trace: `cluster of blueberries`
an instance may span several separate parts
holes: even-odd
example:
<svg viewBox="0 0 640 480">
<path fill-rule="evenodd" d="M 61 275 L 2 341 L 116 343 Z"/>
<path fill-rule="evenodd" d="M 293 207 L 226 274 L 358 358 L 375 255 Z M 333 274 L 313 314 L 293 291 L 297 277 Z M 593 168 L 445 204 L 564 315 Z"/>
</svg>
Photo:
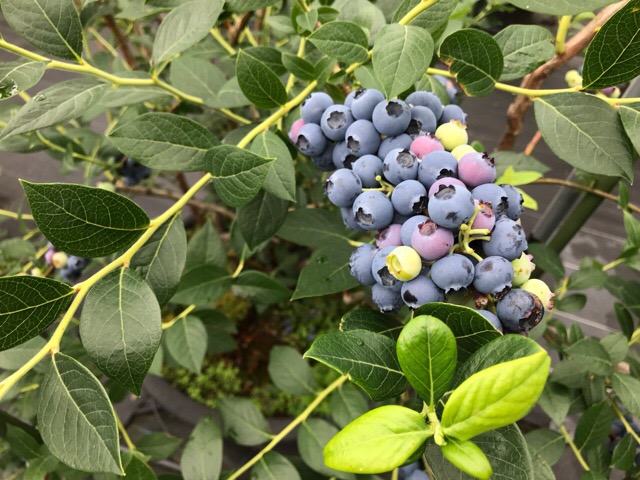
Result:
<svg viewBox="0 0 640 480">
<path fill-rule="evenodd" d="M 301 153 L 309 157 L 323 171 L 335 170 L 325 183 L 325 192 L 329 200 L 340 209 L 345 226 L 358 231 L 377 231 L 375 244 L 363 244 L 354 251 L 350 263 L 351 274 L 363 285 L 372 285 L 372 300 L 382 312 L 396 311 L 404 304 L 413 309 L 430 302 L 441 302 L 457 294 L 471 293 L 479 312 L 501 331 L 525 333 L 539 323 L 546 308 L 551 308 L 552 293 L 542 281 L 529 278 L 534 267 L 530 256 L 526 255 L 527 241 L 519 219 L 523 212 L 523 197 L 514 186 L 496 183 L 494 159 L 468 145 L 465 112 L 455 104 L 444 106 L 435 94 L 425 91 L 412 92 L 405 100 L 395 99 L 387 101 L 379 90 L 361 89 L 349 93 L 343 105 L 335 104 L 328 94 L 321 92 L 312 93 L 301 106 L 301 117 L 292 126 L 289 136 Z"/>
<path fill-rule="evenodd" d="M 612 454 L 615 448 L 628 433 L 621 419 L 615 419 L 612 423 L 608 441 L 608 448 Z M 640 426 L 635 420 L 632 414 L 626 413 L 624 416 L 626 420 L 636 434 L 640 435 Z M 640 449 L 638 449 L 634 461 L 636 468 L 640 468 Z"/>
<path fill-rule="evenodd" d="M 129 186 L 134 186 L 139 184 L 143 180 L 150 178 L 152 171 L 153 170 L 130 158 L 126 158 L 121 167 L 120 172 L 123 177 L 124 183 Z"/>
<path fill-rule="evenodd" d="M 90 260 L 86 258 L 69 255 L 56 249 L 50 242 L 44 256 L 46 264 L 58 270 L 62 279 L 72 284 L 77 282 L 80 278 L 84 269 L 88 266 Z"/>
</svg>

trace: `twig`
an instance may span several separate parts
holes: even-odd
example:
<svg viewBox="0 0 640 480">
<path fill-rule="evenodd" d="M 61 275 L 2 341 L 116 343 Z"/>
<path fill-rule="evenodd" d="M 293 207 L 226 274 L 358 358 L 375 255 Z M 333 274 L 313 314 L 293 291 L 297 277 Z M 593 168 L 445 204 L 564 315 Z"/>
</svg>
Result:
<svg viewBox="0 0 640 480">
<path fill-rule="evenodd" d="M 133 70 L 137 69 L 139 65 L 133 54 L 130 49 L 127 39 L 117 25 L 113 16 L 111 15 L 105 15 L 103 19 L 106 25 L 111 31 L 115 38 L 126 62 Z"/>
<path fill-rule="evenodd" d="M 524 151 L 525 156 L 526 155 L 531 155 L 531 154 L 539 142 L 542 138 L 542 132 L 538 130 L 527 145 Z"/>
<path fill-rule="evenodd" d="M 240 35 L 244 29 L 248 22 L 253 12 L 246 12 L 234 23 L 233 27 L 229 29 L 228 36 L 228 43 L 233 47 L 237 46 L 239 39 Z"/>
</svg>

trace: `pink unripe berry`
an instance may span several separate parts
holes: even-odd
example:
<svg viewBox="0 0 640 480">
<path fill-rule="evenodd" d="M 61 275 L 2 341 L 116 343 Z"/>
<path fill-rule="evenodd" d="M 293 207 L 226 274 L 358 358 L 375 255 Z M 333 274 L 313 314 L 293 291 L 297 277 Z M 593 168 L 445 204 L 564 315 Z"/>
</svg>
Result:
<svg viewBox="0 0 640 480">
<path fill-rule="evenodd" d="M 429 198 L 440 190 L 440 186 L 448 187 L 452 186 L 467 187 L 464 183 L 458 179 L 453 177 L 444 177 L 437 180 L 430 188 L 428 192 L 428 196 Z"/>
<path fill-rule="evenodd" d="M 419 254 L 422 258 L 428 261 L 438 260 L 448 254 L 454 243 L 454 237 L 452 232 L 445 228 L 440 227 L 430 219 L 419 225 L 417 230 L 412 234 L 411 241 L 411 245 Z"/>
<path fill-rule="evenodd" d="M 435 138 L 435 136 L 428 134 L 417 138 L 411 143 L 410 147 L 410 151 L 414 153 L 420 160 L 427 154 L 437 150 L 445 150 L 444 147 L 439 140 Z"/>
<path fill-rule="evenodd" d="M 480 200 L 473 200 L 476 208 L 481 205 L 482 207 L 477 214 L 472 224 L 472 229 L 486 229 L 490 231 L 494 228 L 496 220 L 492 209 L 489 204 L 480 204 Z"/>
<path fill-rule="evenodd" d="M 45 259 L 46 264 L 52 266 L 53 264 L 53 257 L 57 252 L 58 251 L 54 249 L 50 249 L 48 250 L 47 250 L 44 257 Z"/>
<path fill-rule="evenodd" d="M 375 237 L 376 241 L 376 245 L 379 249 L 382 248 L 392 246 L 402 246 L 401 234 L 400 234 L 402 225 L 398 224 L 392 224 L 387 227 L 381 230 L 377 233 Z"/>
<path fill-rule="evenodd" d="M 458 167 L 458 176 L 470 189 L 483 184 L 495 182 L 496 176 L 496 171 L 493 157 L 488 156 L 486 153 L 475 152 L 464 155 L 460 160 Z"/>
<path fill-rule="evenodd" d="M 301 128 L 305 125 L 305 121 L 301 118 L 295 121 L 294 121 L 291 127 L 290 131 L 288 135 L 291 141 L 294 143 L 297 141 L 298 135 Z"/>
</svg>

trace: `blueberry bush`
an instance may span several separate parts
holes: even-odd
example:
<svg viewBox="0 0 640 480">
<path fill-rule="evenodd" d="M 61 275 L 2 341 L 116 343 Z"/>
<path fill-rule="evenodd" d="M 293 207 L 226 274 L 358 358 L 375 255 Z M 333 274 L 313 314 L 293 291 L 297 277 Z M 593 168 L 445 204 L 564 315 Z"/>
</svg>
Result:
<svg viewBox="0 0 640 480">
<path fill-rule="evenodd" d="M 639 343 L 640 208 L 630 201 L 634 164 L 640 150 L 640 99 L 626 93 L 640 71 L 640 0 L 485 1 L 425 0 L 1 0 L 2 17 L 11 30 L 0 35 L 0 151 L 18 154 L 45 152 L 60 175 L 71 175 L 76 183 L 40 183 L 21 178 L 25 201 L 17 211 L 1 210 L 0 249 L 0 466 L 2 478 L 49 479 L 115 478 L 254 479 L 554 479 L 553 466 L 567 449 L 583 470 L 572 479 L 637 478 L 640 473 L 640 357 L 634 346 Z M 618 257 L 604 263 L 585 257 L 577 271 L 567 276 L 555 245 L 532 241 L 521 223 L 524 210 L 539 208 L 523 185 L 556 184 L 616 203 L 628 237 Z M 185 441 L 157 431 L 133 440 L 113 407 L 125 397 L 140 396 L 148 374 L 170 377 L 201 395 L 209 389 L 217 415 L 203 418 Z M 504 135 L 494 153 L 469 136 L 464 97 L 487 97 L 496 89 L 513 94 Z M 617 299 L 612 306 L 621 331 L 596 339 L 554 317 L 554 311 L 580 312 L 591 289 L 606 290 Z M 294 333 L 294 323 L 317 316 L 284 304 L 314 297 L 332 306 L 329 330 Z M 556 156 L 580 173 L 575 180 L 545 177 L 550 170 L 531 155 L 542 138 Z M 543 88 L 545 79 L 580 54 L 584 66 L 567 72 L 565 88 Z M 532 105 L 538 130 L 523 153 L 512 150 Z M 546 427 L 522 432 L 518 423 L 536 406 L 548 417 Z M 264 412 L 296 411 L 284 428 L 274 432 Z M 159 198 L 166 209 L 152 218 L 133 198 Z M 244 367 L 262 382 L 249 396 L 235 372 Z M 240 465 L 224 454 L 233 444 L 248 448 Z M 52 70 L 71 74 L 45 88 L 37 85 Z M 295 430 L 298 454 L 279 446 Z M 551 21 L 548 29 L 528 20 L 533 13 Z M 199 375 L 204 369 L 220 381 L 208 386 Z M 286 408 L 264 406 L 277 397 Z"/>
</svg>

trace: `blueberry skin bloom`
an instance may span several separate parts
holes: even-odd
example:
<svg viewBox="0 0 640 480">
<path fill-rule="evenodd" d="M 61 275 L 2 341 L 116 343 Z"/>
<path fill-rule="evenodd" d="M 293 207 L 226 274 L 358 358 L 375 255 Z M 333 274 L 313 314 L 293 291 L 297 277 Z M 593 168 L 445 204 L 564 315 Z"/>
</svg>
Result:
<svg viewBox="0 0 640 480">
<path fill-rule="evenodd" d="M 381 142 L 380 135 L 370 121 L 366 120 L 357 120 L 348 127 L 345 134 L 346 145 L 349 152 L 359 157 L 368 154 L 375 154 L 378 150 Z"/>
<path fill-rule="evenodd" d="M 480 185 L 494 182 L 496 178 L 496 172 L 494 160 L 485 153 L 473 152 L 462 156 L 459 162 L 458 169 L 458 177 L 470 188 L 474 188 Z"/>
<path fill-rule="evenodd" d="M 417 105 L 419 106 L 413 106 L 410 111 L 411 115 L 411 119 L 405 133 L 415 138 L 420 135 L 429 134 L 434 134 L 437 128 L 437 120 L 432 110 L 424 106 Z"/>
<path fill-rule="evenodd" d="M 435 181 L 431 186 L 428 191 L 428 196 L 429 198 L 439 191 L 442 186 L 450 186 L 454 185 L 466 188 L 466 186 L 463 182 L 456 178 L 452 177 L 444 177 Z"/>
<path fill-rule="evenodd" d="M 387 156 L 389 152 L 395 149 L 409 149 L 411 144 L 413 140 L 409 135 L 403 133 L 397 136 L 385 138 L 381 143 L 378 152 L 378 157 L 383 159 Z"/>
<path fill-rule="evenodd" d="M 386 263 L 387 258 L 397 247 L 391 246 L 393 247 L 387 247 L 377 250 L 373 258 L 372 265 L 372 274 L 377 284 L 389 288 L 399 291 L 403 282 L 391 274 Z"/>
<path fill-rule="evenodd" d="M 449 254 L 435 262 L 431 267 L 430 274 L 431 278 L 436 285 L 447 293 L 453 290 L 457 291 L 467 287 L 473 282 L 474 276 L 474 267 L 472 262 L 465 256 L 458 254 Z"/>
<path fill-rule="evenodd" d="M 401 233 L 401 225 L 397 224 L 392 224 L 387 227 L 381 230 L 377 233 L 375 237 L 376 241 L 376 245 L 378 248 L 382 248 L 390 246 L 402 246 Z"/>
<path fill-rule="evenodd" d="M 405 180 L 397 185 L 392 192 L 391 199 L 393 206 L 396 211 L 404 215 L 409 215 L 422 213 L 427 204 L 427 193 L 425 187 L 419 182 L 415 180 Z"/>
<path fill-rule="evenodd" d="M 412 106 L 423 106 L 429 108 L 434 114 L 437 120 L 440 120 L 443 113 L 443 108 L 442 103 L 438 97 L 434 93 L 425 91 L 417 91 L 410 94 L 406 99 L 406 103 Z"/>
<path fill-rule="evenodd" d="M 388 181 L 394 185 L 397 185 L 406 180 L 415 180 L 417 177 L 419 164 L 417 158 L 411 151 L 407 150 L 395 149 L 390 152 L 385 158 L 383 162 L 383 169 L 384 175 Z"/>
<path fill-rule="evenodd" d="M 418 171 L 418 180 L 429 189 L 438 180 L 447 177 L 455 177 L 457 173 L 458 163 L 457 159 L 450 153 L 442 150 L 438 150 L 429 153 L 422 157 Z"/>
<path fill-rule="evenodd" d="M 412 233 L 411 240 L 411 245 L 420 255 L 424 259 L 428 261 L 438 260 L 448 254 L 454 243 L 454 237 L 452 232 L 448 229 L 439 227 L 435 222 L 430 219 L 419 225 L 417 230 Z"/>
<path fill-rule="evenodd" d="M 402 299 L 406 305 L 413 309 L 417 309 L 419 307 L 428 303 L 444 301 L 444 293 L 428 276 L 421 274 L 412 280 L 404 283 L 401 288 Z"/>
<path fill-rule="evenodd" d="M 513 186 L 508 184 L 503 184 L 499 186 L 501 186 L 505 192 L 507 196 L 507 201 L 508 205 L 506 210 L 506 214 L 510 219 L 514 220 L 518 220 L 522 215 L 524 211 L 523 205 L 524 201 L 522 194 Z"/>
<path fill-rule="evenodd" d="M 379 308 L 381 312 L 386 313 L 399 310 L 403 306 L 403 301 L 400 292 L 390 288 L 384 287 L 376 283 L 372 288 L 372 302 Z"/>
<path fill-rule="evenodd" d="M 515 333 L 526 332 L 532 329 L 540 322 L 544 315 L 544 308 L 539 298 L 529 292 L 517 288 L 513 288 L 497 302 L 496 308 L 497 315 L 505 329 Z"/>
<path fill-rule="evenodd" d="M 443 124 L 448 123 L 453 120 L 458 121 L 464 125 L 466 125 L 466 120 L 467 114 L 457 105 L 451 104 L 443 107 L 443 111 L 442 116 L 440 119 L 440 123 Z"/>
<path fill-rule="evenodd" d="M 377 250 L 375 246 L 370 244 L 363 244 L 354 250 L 350 258 L 349 266 L 352 277 L 360 283 L 364 285 L 373 285 L 375 282 L 372 271 L 373 258 Z"/>
<path fill-rule="evenodd" d="M 504 330 L 502 324 L 497 316 L 491 312 L 487 310 L 477 310 L 477 313 L 481 315 L 491 323 L 496 329 L 502 333 L 504 332 Z"/>
<path fill-rule="evenodd" d="M 411 120 L 411 113 L 409 107 L 401 100 L 395 99 L 388 102 L 383 101 L 376 105 L 372 114 L 372 121 L 377 131 L 381 134 L 387 136 L 395 136 L 404 132 L 407 128 Z"/>
<path fill-rule="evenodd" d="M 478 263 L 475 267 L 475 277 L 473 281 L 474 288 L 479 292 L 484 294 L 497 295 L 504 291 L 506 288 L 511 287 L 514 275 L 514 271 L 510 262 L 504 258 L 499 256 L 489 256 Z"/>
<path fill-rule="evenodd" d="M 332 105 L 324 111 L 321 118 L 320 125 L 323 132 L 329 140 L 338 141 L 344 141 L 346 131 L 351 124 L 355 121 L 349 108 L 343 105 Z"/>
<path fill-rule="evenodd" d="M 326 109 L 333 105 L 333 100 L 329 95 L 323 92 L 313 92 L 303 101 L 301 108 L 301 115 L 303 120 L 307 123 L 312 123 L 319 124 L 323 113 Z"/>
<path fill-rule="evenodd" d="M 327 140 L 322 131 L 319 125 L 312 123 L 308 123 L 300 128 L 297 139 L 295 144 L 299 151 L 304 155 L 312 157 L 321 155 L 325 151 L 327 144 Z"/>
<path fill-rule="evenodd" d="M 351 207 L 356 199 L 362 192 L 362 184 L 360 178 L 351 170 L 345 169 L 341 169 L 335 171 L 327 180 L 324 185 L 324 190 L 325 194 L 332 203 L 337 206 L 343 208 Z"/>
<path fill-rule="evenodd" d="M 354 202 L 353 207 L 353 215 L 356 223 L 364 230 L 380 230 L 390 225 L 394 215 L 393 207 L 390 200 L 382 192 L 373 190 L 361 193 Z"/>
<path fill-rule="evenodd" d="M 508 208 L 508 196 L 505 190 L 501 186 L 491 183 L 476 186 L 471 192 L 471 194 L 474 199 L 484 203 L 489 203 L 494 214 L 498 218 L 502 216 Z"/>
<path fill-rule="evenodd" d="M 364 155 L 353 162 L 351 166 L 352 170 L 359 176 L 364 188 L 375 188 L 379 186 L 379 181 L 375 178 L 378 176 L 382 176 L 383 172 L 383 163 L 381 159 L 374 155 Z"/>
<path fill-rule="evenodd" d="M 424 215 L 417 215 L 410 218 L 403 223 L 401 229 L 401 240 L 403 245 L 407 246 L 411 246 L 411 238 L 414 232 L 418 230 L 420 224 L 425 223 L 429 218 Z"/>
<path fill-rule="evenodd" d="M 379 103 L 385 100 L 384 94 L 378 90 L 374 89 L 358 89 L 355 93 L 349 107 L 351 108 L 352 114 L 356 120 L 371 120 L 374 109 Z"/>
<path fill-rule="evenodd" d="M 354 155 L 348 150 L 347 145 L 345 141 L 336 144 L 333 150 L 332 155 L 332 160 L 334 165 L 336 169 L 346 168 L 350 168 L 352 164 L 358 157 Z"/>
<path fill-rule="evenodd" d="M 451 229 L 459 228 L 463 224 L 468 222 L 474 213 L 475 207 L 471 194 L 466 188 L 454 186 L 442 188 L 429 199 L 428 204 L 428 216 L 440 226 Z"/>
<path fill-rule="evenodd" d="M 501 256 L 511 261 L 519 257 L 527 249 L 528 245 L 523 228 L 514 221 L 503 215 L 496 223 L 494 229 L 491 234 L 491 239 L 488 241 L 483 241 L 484 252 L 489 256 Z"/>
</svg>

